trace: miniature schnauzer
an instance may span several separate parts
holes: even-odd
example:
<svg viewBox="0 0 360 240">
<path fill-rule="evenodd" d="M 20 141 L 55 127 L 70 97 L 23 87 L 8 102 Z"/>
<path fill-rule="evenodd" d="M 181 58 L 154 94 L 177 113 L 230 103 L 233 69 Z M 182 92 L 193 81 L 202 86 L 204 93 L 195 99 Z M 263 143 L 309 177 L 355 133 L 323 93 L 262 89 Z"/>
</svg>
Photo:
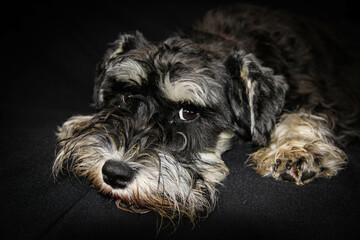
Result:
<svg viewBox="0 0 360 240">
<path fill-rule="evenodd" d="M 357 95 L 352 93 L 349 80 L 356 79 L 356 74 L 352 75 L 346 55 L 319 23 L 306 24 L 306 20 L 254 6 L 237 5 L 210 11 L 189 30 L 176 34 L 161 42 L 149 42 L 138 32 L 121 34 L 108 50 L 97 69 L 94 92 L 94 107 L 98 112 L 92 116 L 73 116 L 59 128 L 59 146 L 53 170 L 56 176 L 65 169 L 79 176 L 85 176 L 99 192 L 114 198 L 118 207 L 137 212 L 155 211 L 169 219 L 186 214 L 191 220 L 213 209 L 217 196 L 216 186 L 230 173 L 220 156 L 238 142 L 251 141 L 257 148 L 249 159 L 258 174 L 302 185 L 320 177 L 332 177 L 343 167 L 347 159 L 346 155 L 339 147 L 358 134 L 355 125 L 358 114 Z"/>
</svg>

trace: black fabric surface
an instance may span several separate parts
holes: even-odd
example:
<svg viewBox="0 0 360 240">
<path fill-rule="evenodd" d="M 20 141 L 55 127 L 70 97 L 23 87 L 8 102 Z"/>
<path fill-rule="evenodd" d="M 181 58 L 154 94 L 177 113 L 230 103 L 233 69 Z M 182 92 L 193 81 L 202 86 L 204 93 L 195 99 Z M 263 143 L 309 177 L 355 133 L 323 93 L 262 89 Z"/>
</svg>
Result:
<svg viewBox="0 0 360 240">
<path fill-rule="evenodd" d="M 360 239 L 359 217 L 360 211 L 360 143 L 356 142 L 345 148 L 350 164 L 336 177 L 328 180 L 320 179 L 301 187 L 288 183 L 281 183 L 269 178 L 262 178 L 250 168 L 244 166 L 246 158 L 252 151 L 250 144 L 239 145 L 222 156 L 230 170 L 230 175 L 219 188 L 219 200 L 217 206 L 210 216 L 194 226 L 183 218 L 175 231 L 169 221 L 163 222 L 163 229 L 158 232 L 162 220 L 154 212 L 142 215 L 130 213 L 117 209 L 112 200 L 101 196 L 84 182 L 74 178 L 54 179 L 51 173 L 56 141 L 55 132 L 58 126 L 72 115 L 92 113 L 90 106 L 95 66 L 105 51 L 108 43 L 114 40 L 120 32 L 140 30 L 148 40 L 159 41 L 178 28 L 185 28 L 209 9 L 219 6 L 222 2 L 200 3 L 166 3 L 110 2 L 96 3 L 86 2 L 74 4 L 61 1 L 37 2 L 25 5 L 14 3 L 2 10 L 11 14 L 2 21 L 5 26 L 2 39 L 3 67 L 1 99 L 0 156 L 0 239 L 119 239 L 124 238 L 215 239 L 215 237 L 243 239 Z M 311 2 L 273 1 L 271 5 L 266 1 L 252 1 L 257 3 L 291 10 L 295 12 L 329 22 L 341 30 L 351 51 L 355 53 L 360 49 L 357 45 L 359 24 L 355 7 L 350 1 L 323 4 Z"/>
</svg>

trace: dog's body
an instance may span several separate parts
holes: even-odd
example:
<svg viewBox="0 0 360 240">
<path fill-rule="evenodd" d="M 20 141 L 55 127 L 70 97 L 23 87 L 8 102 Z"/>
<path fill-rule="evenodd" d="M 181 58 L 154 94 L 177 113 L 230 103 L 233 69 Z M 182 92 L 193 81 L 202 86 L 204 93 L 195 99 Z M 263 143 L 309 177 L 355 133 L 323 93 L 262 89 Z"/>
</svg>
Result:
<svg viewBox="0 0 360 240">
<path fill-rule="evenodd" d="M 220 155 L 238 141 L 251 141 L 260 148 L 249 158 L 258 173 L 301 185 L 319 177 L 333 177 L 346 161 L 346 154 L 337 147 L 359 133 L 354 130 L 358 110 L 347 81 L 352 78 L 345 64 L 341 65 L 345 58 L 330 39 L 323 41 L 323 33 L 278 12 L 271 12 L 263 8 L 240 5 L 211 11 L 190 30 L 167 39 L 159 43 L 149 43 L 140 33 L 122 34 L 105 55 L 104 60 L 98 68 L 94 94 L 95 108 L 100 112 L 91 116 L 75 116 L 64 123 L 59 132 L 60 146 L 54 166 L 54 171 L 57 175 L 65 167 L 79 176 L 86 176 L 100 192 L 115 198 L 118 206 L 138 211 L 154 210 L 165 216 L 172 218 L 178 213 L 186 214 L 192 219 L 201 211 L 212 209 L 216 199 L 216 186 L 228 175 L 228 170 Z"/>
</svg>

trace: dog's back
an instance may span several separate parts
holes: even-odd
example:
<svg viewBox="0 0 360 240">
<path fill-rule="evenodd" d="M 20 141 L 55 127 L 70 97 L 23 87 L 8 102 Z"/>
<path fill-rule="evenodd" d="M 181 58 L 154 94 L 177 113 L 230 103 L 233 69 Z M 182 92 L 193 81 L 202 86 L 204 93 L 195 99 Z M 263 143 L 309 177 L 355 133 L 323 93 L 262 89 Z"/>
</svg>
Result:
<svg viewBox="0 0 360 240">
<path fill-rule="evenodd" d="M 285 109 L 292 111 L 299 106 L 308 106 L 328 115 L 332 115 L 337 123 L 338 136 L 345 131 L 347 135 L 351 132 L 350 126 L 357 128 L 359 111 L 360 93 L 360 83 L 355 62 L 341 45 L 340 41 L 336 37 L 333 29 L 321 22 L 305 18 L 282 11 L 276 11 L 261 7 L 250 5 L 239 4 L 234 6 L 228 6 L 210 11 L 194 25 L 192 30 L 213 34 L 232 42 L 231 46 L 236 45 L 238 49 L 245 49 L 246 52 L 253 53 L 264 65 L 273 69 L 275 74 L 282 74 L 290 86 L 285 105 Z M 208 49 L 213 43 L 209 42 Z M 214 44 L 219 46 L 218 40 Z"/>
</svg>

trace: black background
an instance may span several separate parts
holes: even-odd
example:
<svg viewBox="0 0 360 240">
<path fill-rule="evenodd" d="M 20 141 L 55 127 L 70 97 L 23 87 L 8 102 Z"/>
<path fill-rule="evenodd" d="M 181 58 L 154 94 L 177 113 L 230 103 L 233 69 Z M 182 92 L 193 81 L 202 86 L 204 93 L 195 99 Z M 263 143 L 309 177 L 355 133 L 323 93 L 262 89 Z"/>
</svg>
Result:
<svg viewBox="0 0 360 240">
<path fill-rule="evenodd" d="M 338 176 L 329 180 L 321 179 L 302 187 L 259 177 L 251 168 L 243 166 L 248 155 L 252 150 L 250 145 L 240 145 L 225 153 L 223 157 L 231 173 L 219 190 L 220 197 L 217 207 L 209 217 L 193 227 L 186 219 L 182 219 L 176 232 L 168 221 L 164 221 L 165 228 L 158 232 L 161 219 L 154 213 L 139 215 L 117 209 L 111 200 L 103 197 L 85 183 L 72 178 L 55 181 L 51 174 L 51 167 L 54 159 L 55 133 L 57 126 L 73 115 L 92 113 L 91 102 L 95 65 L 101 58 L 109 42 L 114 41 L 119 32 L 138 30 L 150 41 L 159 41 L 178 29 L 184 29 L 209 9 L 235 1 L 188 2 L 176 1 L 166 3 L 126 1 L 77 2 L 55 1 L 37 1 L 26 4 L 17 2 L 2 6 L 2 64 L 0 104 L 1 110 L 0 145 L 0 239 L 47 239 L 138 238 L 142 237 L 155 238 L 185 239 L 222 237 L 271 239 L 275 238 L 304 239 L 355 239 L 360 237 L 360 230 L 358 226 L 360 195 L 359 183 L 360 157 L 360 142 L 355 142 L 346 148 L 349 158 L 349 165 Z M 353 1 L 265 1 L 246 1 L 279 9 L 284 9 L 323 21 L 338 29 L 351 53 L 359 54 L 359 23 L 358 10 Z"/>
</svg>

